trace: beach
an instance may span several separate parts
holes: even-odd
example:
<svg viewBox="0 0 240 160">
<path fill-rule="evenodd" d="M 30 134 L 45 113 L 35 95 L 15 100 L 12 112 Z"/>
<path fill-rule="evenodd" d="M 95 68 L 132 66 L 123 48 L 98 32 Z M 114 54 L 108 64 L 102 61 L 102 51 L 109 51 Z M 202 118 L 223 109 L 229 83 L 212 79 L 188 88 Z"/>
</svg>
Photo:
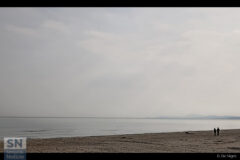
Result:
<svg viewBox="0 0 240 160">
<path fill-rule="evenodd" d="M 213 131 L 192 131 L 180 132 L 158 133 L 135 134 L 117 135 L 101 136 L 79 137 L 50 138 L 44 139 L 27 139 L 27 152 L 30 153 L 157 153 L 208 153 L 225 152 L 233 153 L 240 152 L 240 129 L 233 129 L 229 130 L 220 130 L 220 136 L 214 136 Z M 0 152 L 3 152 L 3 140 L 0 143 Z"/>
</svg>

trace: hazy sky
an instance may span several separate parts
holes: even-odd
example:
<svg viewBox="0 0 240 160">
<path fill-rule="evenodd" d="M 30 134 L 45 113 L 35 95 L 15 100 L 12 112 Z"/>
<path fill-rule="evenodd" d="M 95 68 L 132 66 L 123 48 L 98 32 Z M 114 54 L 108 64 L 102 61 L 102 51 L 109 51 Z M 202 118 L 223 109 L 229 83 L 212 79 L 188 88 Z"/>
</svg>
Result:
<svg viewBox="0 0 240 160">
<path fill-rule="evenodd" d="M 219 115 L 240 115 L 240 8 L 0 8 L 0 116 L 134 116 L 186 115 L 190 114 Z"/>
</svg>

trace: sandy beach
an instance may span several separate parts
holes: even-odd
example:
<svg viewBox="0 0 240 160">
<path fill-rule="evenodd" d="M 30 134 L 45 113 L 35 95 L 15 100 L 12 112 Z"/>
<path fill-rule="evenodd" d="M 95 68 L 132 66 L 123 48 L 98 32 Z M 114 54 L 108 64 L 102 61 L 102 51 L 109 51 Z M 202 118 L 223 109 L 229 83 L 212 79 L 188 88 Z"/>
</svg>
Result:
<svg viewBox="0 0 240 160">
<path fill-rule="evenodd" d="M 48 153 L 64 152 L 83 153 L 95 153 L 99 152 L 110 153 L 124 153 L 128 152 L 135 153 L 143 153 L 158 152 L 163 153 L 167 152 L 169 153 L 173 152 L 182 153 L 197 153 L 202 152 L 206 153 L 223 152 L 240 152 L 240 129 L 236 129 L 232 130 L 223 130 L 220 132 L 220 136 L 214 136 L 212 131 L 197 131 L 181 132 L 159 133 L 134 134 L 122 135 L 101 136 L 81 137 L 58 138 L 40 139 L 27 139 L 27 152 Z M 0 152 L 3 152 L 3 140 L 0 143 Z"/>
</svg>

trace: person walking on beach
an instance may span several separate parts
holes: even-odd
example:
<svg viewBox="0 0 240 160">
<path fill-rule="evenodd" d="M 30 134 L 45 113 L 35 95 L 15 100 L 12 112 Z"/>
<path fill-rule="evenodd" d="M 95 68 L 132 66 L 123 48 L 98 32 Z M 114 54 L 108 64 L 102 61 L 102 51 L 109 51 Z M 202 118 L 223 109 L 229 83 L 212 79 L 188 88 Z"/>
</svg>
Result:
<svg viewBox="0 0 240 160">
<path fill-rule="evenodd" d="M 216 136 L 216 128 L 214 128 L 214 136 Z"/>
<path fill-rule="evenodd" d="M 217 131 L 217 136 L 219 136 L 220 130 L 218 126 Z"/>
</svg>

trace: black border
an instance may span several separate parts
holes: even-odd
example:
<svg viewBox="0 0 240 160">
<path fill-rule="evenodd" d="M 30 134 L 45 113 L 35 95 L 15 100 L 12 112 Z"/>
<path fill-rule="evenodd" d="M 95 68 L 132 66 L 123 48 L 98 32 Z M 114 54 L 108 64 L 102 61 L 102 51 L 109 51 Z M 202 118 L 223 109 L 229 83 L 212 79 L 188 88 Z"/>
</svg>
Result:
<svg viewBox="0 0 240 160">
<path fill-rule="evenodd" d="M 181 160 L 182 159 L 192 160 L 219 159 L 232 159 L 230 160 L 240 159 L 240 153 L 27 153 L 26 158 L 26 160 L 51 160 L 55 159 L 60 160 L 67 160 L 71 159 L 78 160 L 112 160 L 141 159 L 151 160 L 168 159 L 172 159 L 177 160 L 177 159 Z M 4 157 L 4 153 L 0 153 L 0 159 Z"/>
<path fill-rule="evenodd" d="M 240 1 L 238 0 L 147 0 L 143 1 L 139 0 L 1 0 L 0 3 L 0 7 L 240 7 Z"/>
</svg>

